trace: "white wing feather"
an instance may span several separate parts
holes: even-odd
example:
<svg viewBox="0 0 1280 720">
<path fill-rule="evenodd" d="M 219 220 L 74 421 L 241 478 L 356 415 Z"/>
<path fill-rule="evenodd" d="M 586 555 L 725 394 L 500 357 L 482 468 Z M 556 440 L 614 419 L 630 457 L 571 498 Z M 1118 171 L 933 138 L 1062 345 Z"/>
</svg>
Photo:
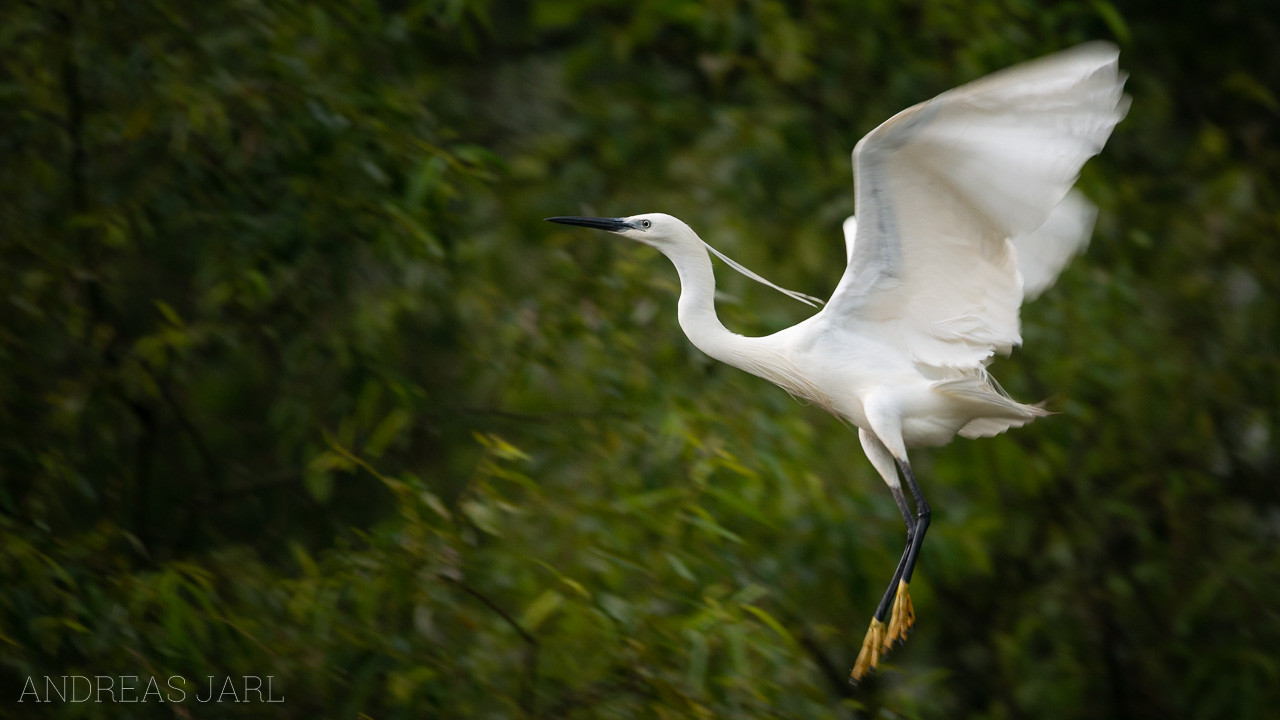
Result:
<svg viewBox="0 0 1280 720">
<path fill-rule="evenodd" d="M 1018 268 L 1023 280 L 1023 301 L 1033 300 L 1052 285 L 1070 260 L 1086 248 L 1098 213 L 1096 206 L 1077 190 L 1073 188 L 1052 211 L 1044 223 L 1033 232 L 1010 238 L 1016 252 Z"/>
<path fill-rule="evenodd" d="M 847 251 L 846 260 L 851 263 L 856 239 L 856 230 L 857 224 L 856 219 L 856 215 L 851 215 L 844 221 L 842 227 Z"/>
<path fill-rule="evenodd" d="M 826 322 L 857 327 L 903 347 L 917 363 L 941 367 L 977 367 L 1020 343 L 1019 311 L 1025 289 L 1030 296 L 1049 286 L 1092 229 L 1093 207 L 1080 195 L 1067 196 L 1084 162 L 1099 151 L 1128 108 L 1114 45 L 1091 43 L 990 75 L 899 113 L 863 138 L 853 152 L 858 223 L 847 270 L 823 313 Z"/>
</svg>

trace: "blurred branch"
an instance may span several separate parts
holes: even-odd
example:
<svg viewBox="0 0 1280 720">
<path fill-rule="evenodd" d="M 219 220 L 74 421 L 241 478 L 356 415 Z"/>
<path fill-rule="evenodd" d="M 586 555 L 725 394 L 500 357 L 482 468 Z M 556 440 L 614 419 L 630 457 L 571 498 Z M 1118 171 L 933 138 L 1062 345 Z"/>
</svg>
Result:
<svg viewBox="0 0 1280 720">
<path fill-rule="evenodd" d="M 514 618 L 490 599 L 462 581 L 443 574 L 438 574 L 439 578 L 457 587 L 477 599 L 500 616 L 508 624 L 513 628 L 526 644 L 525 661 L 525 675 L 523 679 L 520 694 L 520 706 L 527 716 L 536 717 L 536 695 L 535 690 L 538 656 L 540 646 L 537 640 L 520 626 Z"/>
<path fill-rule="evenodd" d="M 808 624 L 804 621 L 799 611 L 794 610 L 785 595 L 774 595 L 777 612 L 788 626 L 798 628 L 798 632 L 788 628 L 797 638 L 799 644 L 810 656 L 818 667 L 823 677 L 835 695 L 842 698 L 855 698 L 854 688 L 849 682 L 849 675 L 834 662 L 814 635 Z M 766 587 L 774 585 L 771 581 L 758 573 L 748 563 L 738 566 L 757 582 Z"/>
<path fill-rule="evenodd" d="M 67 117 L 64 128 L 67 133 L 71 151 L 68 166 L 70 189 L 70 202 L 73 213 L 79 214 L 87 209 L 87 197 L 85 179 L 85 167 L 86 153 L 83 140 L 84 99 L 80 84 L 79 68 L 74 58 L 74 27 L 70 16 L 60 11 L 54 11 L 54 16 L 62 33 L 65 46 L 60 69 L 62 88 L 65 97 Z"/>
<path fill-rule="evenodd" d="M 141 426 L 142 431 L 136 440 L 135 457 L 135 486 L 133 494 L 133 531 L 145 549 L 150 540 L 149 504 L 156 434 L 156 425 L 155 416 L 148 404 L 130 400 L 128 406 Z"/>
<path fill-rule="evenodd" d="M 75 28 L 71 15 L 56 9 L 52 14 L 61 33 L 64 47 L 60 70 L 61 89 L 64 96 L 66 119 L 61 128 L 67 133 L 70 150 L 67 168 L 69 191 L 69 217 L 73 223 L 71 231 L 75 247 L 79 254 L 80 268 L 70 268 L 78 285 L 83 288 L 88 309 L 88 321 L 83 324 L 83 341 L 90 337 L 103 314 L 104 302 L 97 272 L 98 260 L 94 245 L 89 241 L 90 230 L 81 222 L 91 209 L 86 179 L 87 152 L 84 141 L 85 100 L 81 82 L 80 68 L 75 58 Z M 79 2 L 72 5 L 72 14 L 80 16 Z"/>
<path fill-rule="evenodd" d="M 626 419 L 634 419 L 636 414 L 617 411 L 570 411 L 539 413 L 525 413 L 494 408 L 472 407 L 465 406 L 426 414 L 438 416 L 449 414 L 470 415 L 484 415 L 514 420 L 541 422 L 552 419 L 591 419 L 605 417 L 614 417 Z"/>
<path fill-rule="evenodd" d="M 613 674 L 612 679 L 594 683 L 580 691 L 568 693 L 562 696 L 558 702 L 547 711 L 546 716 L 552 718 L 565 718 L 576 708 L 592 708 L 598 705 L 600 698 L 608 696 L 616 697 L 620 691 L 647 698 L 658 697 L 657 693 L 640 673 L 624 668 L 618 668 Z"/>
<path fill-rule="evenodd" d="M 216 461 L 201 433 L 185 412 L 170 390 L 167 378 L 160 377 L 148 362 L 138 360 L 139 364 L 156 385 L 166 405 L 174 415 L 183 431 L 187 434 L 204 465 L 208 479 L 211 484 L 216 484 Z"/>
<path fill-rule="evenodd" d="M 849 681 L 849 675 L 837 666 L 811 632 L 806 624 L 798 623 L 800 631 L 796 635 L 799 643 L 810 656 L 818 666 L 824 678 L 837 696 L 844 698 L 854 697 L 853 687 Z"/>
</svg>

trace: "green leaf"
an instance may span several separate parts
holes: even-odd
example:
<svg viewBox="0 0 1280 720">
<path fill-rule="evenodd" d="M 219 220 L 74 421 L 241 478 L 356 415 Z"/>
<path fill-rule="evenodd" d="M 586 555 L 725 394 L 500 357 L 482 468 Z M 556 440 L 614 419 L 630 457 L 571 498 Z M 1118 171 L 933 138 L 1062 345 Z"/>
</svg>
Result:
<svg viewBox="0 0 1280 720">
<path fill-rule="evenodd" d="M 313 472 L 307 472 L 304 476 L 304 482 L 307 489 L 311 496 L 318 502 L 322 504 L 327 503 L 332 496 L 335 482 L 333 475 L 327 472 Z"/>
<path fill-rule="evenodd" d="M 793 648 L 797 645 L 795 638 L 782 624 L 766 611 L 754 605 L 744 604 L 742 607 L 757 618 L 776 633 Z"/>
<path fill-rule="evenodd" d="M 412 420 L 411 414 L 402 409 L 396 409 L 389 413 L 378 425 L 370 435 L 363 448 L 363 454 L 372 459 L 380 458 L 387 447 Z"/>
<path fill-rule="evenodd" d="M 478 528 L 491 535 L 498 536 L 502 534 L 498 527 L 498 516 L 488 504 L 475 500 L 467 500 L 462 503 L 460 507 L 464 515 L 468 517 Z"/>
<path fill-rule="evenodd" d="M 564 598 L 561 594 L 553 590 L 548 589 L 541 594 L 525 611 L 521 619 L 521 625 L 525 631 L 532 633 L 553 613 L 563 604 Z"/>
<path fill-rule="evenodd" d="M 417 240 L 429 256 L 442 259 L 445 255 L 444 249 L 437 238 L 423 225 L 414 217 L 390 201 L 384 201 L 380 204 L 384 211 L 402 227 L 408 231 L 409 235 Z"/>
<path fill-rule="evenodd" d="M 670 553 L 664 555 L 675 572 L 684 579 L 690 582 L 696 582 L 696 578 L 689 569 L 685 563 L 676 556 Z"/>
<path fill-rule="evenodd" d="M 174 309 L 169 304 L 159 300 L 153 300 L 154 304 L 164 316 L 169 323 L 176 327 L 182 327 L 183 323 L 180 317 Z"/>
</svg>

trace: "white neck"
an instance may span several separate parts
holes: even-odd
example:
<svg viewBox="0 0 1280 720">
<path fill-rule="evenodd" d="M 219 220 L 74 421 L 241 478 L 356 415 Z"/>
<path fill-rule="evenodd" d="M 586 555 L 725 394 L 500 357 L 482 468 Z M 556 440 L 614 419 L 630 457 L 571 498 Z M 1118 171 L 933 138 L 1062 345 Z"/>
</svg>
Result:
<svg viewBox="0 0 1280 720">
<path fill-rule="evenodd" d="M 754 339 L 745 337 L 728 331 L 719 320 L 714 307 L 715 280 L 711 260 L 700 240 L 661 249 L 676 267 L 681 283 L 681 293 L 678 305 L 678 317 L 681 327 L 691 342 L 706 354 L 718 360 L 744 369 L 742 359 Z"/>
<path fill-rule="evenodd" d="M 806 399 L 831 412 L 836 414 L 832 401 L 797 369 L 791 360 L 781 353 L 770 338 L 743 337 L 726 329 L 717 317 L 714 305 L 715 278 L 707 248 L 690 229 L 688 242 L 662 243 L 658 247 L 675 265 L 681 281 L 681 293 L 678 305 L 678 318 L 682 329 L 695 346 L 711 357 L 777 384 L 794 396 Z"/>
</svg>

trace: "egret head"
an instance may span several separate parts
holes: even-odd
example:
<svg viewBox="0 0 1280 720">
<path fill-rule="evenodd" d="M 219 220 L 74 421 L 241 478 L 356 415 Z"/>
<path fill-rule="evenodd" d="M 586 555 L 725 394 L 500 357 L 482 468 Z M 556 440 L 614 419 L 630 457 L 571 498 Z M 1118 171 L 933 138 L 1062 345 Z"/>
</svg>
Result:
<svg viewBox="0 0 1280 720">
<path fill-rule="evenodd" d="M 612 218 L 566 216 L 546 218 L 550 222 L 600 229 L 626 237 L 660 249 L 682 241 L 697 240 L 696 236 L 686 224 L 675 217 L 662 213 L 649 213 L 626 217 Z"/>
<path fill-rule="evenodd" d="M 736 271 L 801 302 L 816 307 L 823 305 L 823 300 L 777 286 L 731 259 L 704 241 L 684 222 L 672 216 L 661 213 L 648 213 L 628 217 L 610 218 L 565 216 L 545 218 L 550 222 L 600 229 L 627 237 L 658 249 L 680 267 L 683 261 L 697 254 L 706 262 L 706 251 L 714 254 Z"/>
</svg>

